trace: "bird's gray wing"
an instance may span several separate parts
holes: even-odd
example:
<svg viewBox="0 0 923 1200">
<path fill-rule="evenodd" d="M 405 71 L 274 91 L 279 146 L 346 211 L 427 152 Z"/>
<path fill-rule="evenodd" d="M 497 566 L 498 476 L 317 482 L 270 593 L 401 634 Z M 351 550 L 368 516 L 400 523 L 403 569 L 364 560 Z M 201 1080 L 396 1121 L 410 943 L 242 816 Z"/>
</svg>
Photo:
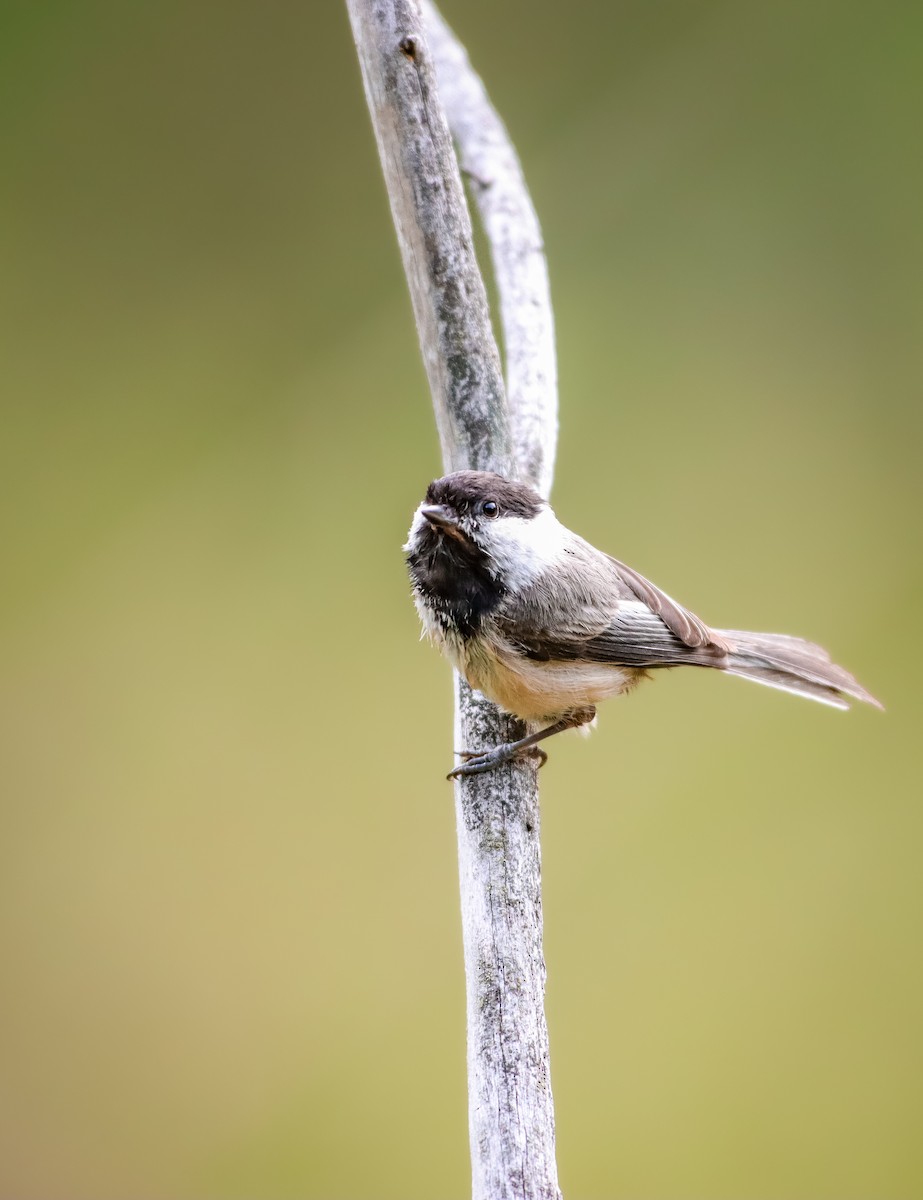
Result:
<svg viewBox="0 0 923 1200">
<path fill-rule="evenodd" d="M 686 609 L 639 573 L 616 559 L 606 556 L 618 575 L 637 598 L 645 603 L 687 647 L 712 647 L 726 651 L 728 647 L 725 641 L 694 614 Z"/>
<path fill-rule="evenodd" d="M 545 578 L 522 590 L 502 604 L 494 616 L 500 634 L 521 653 L 534 660 L 582 661 L 639 667 L 667 666 L 688 663 L 719 665 L 726 659 L 727 647 L 723 640 L 702 621 L 630 568 L 577 539 L 554 569 L 553 588 Z"/>
</svg>

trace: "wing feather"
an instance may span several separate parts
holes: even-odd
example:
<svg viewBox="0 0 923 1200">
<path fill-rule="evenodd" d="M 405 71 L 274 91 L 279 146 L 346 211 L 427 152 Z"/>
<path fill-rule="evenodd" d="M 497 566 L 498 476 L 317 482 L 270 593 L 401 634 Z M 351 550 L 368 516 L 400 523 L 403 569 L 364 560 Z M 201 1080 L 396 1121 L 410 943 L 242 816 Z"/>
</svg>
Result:
<svg viewBox="0 0 923 1200">
<path fill-rule="evenodd" d="M 616 559 L 608 558 L 620 576 L 636 596 L 648 606 L 685 645 L 693 648 L 710 646 L 720 650 L 728 651 L 727 643 L 694 614 L 674 600 L 670 596 L 633 569 Z"/>
<path fill-rule="evenodd" d="M 495 616 L 500 635 L 533 660 L 580 661 L 637 667 L 667 666 L 688 663 L 717 666 L 726 663 L 727 643 L 695 616 L 638 573 L 575 537 L 555 569 L 554 589 L 544 579 L 517 593 L 498 609 Z"/>
</svg>

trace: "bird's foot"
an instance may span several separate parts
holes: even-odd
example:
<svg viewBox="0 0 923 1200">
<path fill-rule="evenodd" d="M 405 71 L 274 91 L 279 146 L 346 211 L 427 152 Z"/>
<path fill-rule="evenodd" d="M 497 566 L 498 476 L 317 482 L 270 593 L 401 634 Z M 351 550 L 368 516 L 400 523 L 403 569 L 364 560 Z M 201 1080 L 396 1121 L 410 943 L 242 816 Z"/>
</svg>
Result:
<svg viewBox="0 0 923 1200">
<path fill-rule="evenodd" d="M 538 761 L 536 769 L 540 769 L 547 760 L 547 753 L 539 747 L 532 745 L 523 747 L 515 743 L 507 743 L 498 746 L 488 751 L 480 752 L 458 751 L 458 755 L 465 760 L 448 774 L 447 779 L 452 779 L 486 773 L 507 762 L 515 759 L 536 758 Z"/>
</svg>

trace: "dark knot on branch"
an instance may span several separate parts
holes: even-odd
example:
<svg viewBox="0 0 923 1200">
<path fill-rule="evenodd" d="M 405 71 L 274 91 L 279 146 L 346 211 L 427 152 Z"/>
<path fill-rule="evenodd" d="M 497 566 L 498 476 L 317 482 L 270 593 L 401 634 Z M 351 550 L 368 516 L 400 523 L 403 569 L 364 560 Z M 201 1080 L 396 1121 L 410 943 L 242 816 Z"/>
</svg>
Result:
<svg viewBox="0 0 923 1200">
<path fill-rule="evenodd" d="M 412 61 L 416 61 L 418 49 L 418 38 L 414 35 L 405 35 L 399 43 L 399 48 L 404 55 Z"/>
</svg>

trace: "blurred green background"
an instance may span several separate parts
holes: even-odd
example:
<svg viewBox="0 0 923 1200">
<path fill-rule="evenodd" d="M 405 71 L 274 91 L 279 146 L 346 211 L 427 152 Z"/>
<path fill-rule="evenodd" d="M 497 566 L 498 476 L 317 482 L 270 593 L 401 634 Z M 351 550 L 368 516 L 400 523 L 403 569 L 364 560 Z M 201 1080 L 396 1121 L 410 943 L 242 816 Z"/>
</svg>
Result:
<svg viewBox="0 0 923 1200">
<path fill-rule="evenodd" d="M 432 415 L 346 17 L 339 3 L 4 4 L 0 54 L 3 403 L 0 725 L 0 1196 L 19 1199 L 464 1197 L 468 1191 L 463 992 L 452 799 L 449 670 L 419 638 L 399 551 L 413 508 L 440 465 Z M 542 776 L 548 991 L 562 1186 L 569 1197 L 855 1200 L 923 1195 L 923 1008 L 919 670 L 921 277 L 919 121 L 923 8 L 813 0 L 632 3 L 470 0 L 446 6 L 517 141 L 546 233 L 559 333 L 562 433 L 555 502 L 562 519 L 650 576 L 714 624 L 799 633 L 823 641 L 889 708 L 842 714 L 730 678 L 675 673 L 604 709 L 593 739 L 560 739 Z"/>
</svg>

